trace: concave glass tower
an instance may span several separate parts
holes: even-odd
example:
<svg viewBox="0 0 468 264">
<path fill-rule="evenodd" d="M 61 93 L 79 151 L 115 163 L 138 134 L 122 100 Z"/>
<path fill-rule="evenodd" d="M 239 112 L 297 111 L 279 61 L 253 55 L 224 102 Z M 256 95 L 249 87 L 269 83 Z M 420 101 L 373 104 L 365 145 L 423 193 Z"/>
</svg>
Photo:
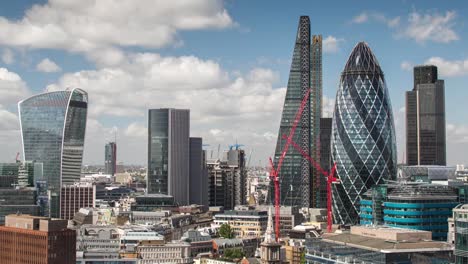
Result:
<svg viewBox="0 0 468 264">
<path fill-rule="evenodd" d="M 351 53 L 340 78 L 339 88 L 336 97 L 335 108 L 333 116 L 331 148 L 333 162 L 337 163 L 337 176 L 341 183 L 333 185 L 333 213 L 335 222 L 341 224 L 355 224 L 359 222 L 359 205 L 362 195 L 372 186 L 383 183 L 396 178 L 396 148 L 394 123 L 389 94 L 386 85 L 384 75 L 376 58 L 366 43 L 360 42 L 355 47 Z"/>
<path fill-rule="evenodd" d="M 51 217 L 58 217 L 59 209 L 59 195 L 61 186 L 71 184 L 80 179 L 87 116 L 88 96 L 86 92 L 80 89 L 75 89 L 71 90 L 49 92 L 33 96 L 18 103 L 18 107 L 22 138 L 23 145 L 24 161 L 34 161 L 43 163 L 43 180 L 47 182 L 48 188 L 51 192 L 50 209 Z"/>
</svg>

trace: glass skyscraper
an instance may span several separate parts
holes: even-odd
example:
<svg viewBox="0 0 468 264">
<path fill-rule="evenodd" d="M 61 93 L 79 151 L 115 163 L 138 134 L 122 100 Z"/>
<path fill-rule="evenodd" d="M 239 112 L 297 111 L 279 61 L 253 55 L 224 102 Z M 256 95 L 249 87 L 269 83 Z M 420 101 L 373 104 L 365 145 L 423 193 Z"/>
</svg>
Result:
<svg viewBox="0 0 468 264">
<path fill-rule="evenodd" d="M 359 220 L 358 212 L 359 204 L 363 194 L 374 185 L 384 183 L 388 180 L 396 178 L 396 150 L 394 122 L 390 99 L 383 73 L 376 58 L 366 43 L 360 42 L 354 47 L 342 73 L 336 98 L 332 124 L 332 159 L 337 165 L 337 173 L 340 183 L 333 185 L 333 212 L 335 222 L 341 224 L 357 224 Z"/>
<path fill-rule="evenodd" d="M 148 194 L 162 194 L 172 196 L 177 204 L 182 205 L 189 205 L 189 164 L 190 144 L 189 142 L 190 114 L 189 110 L 181 109 L 150 109 L 148 119 L 148 158 L 147 191 Z"/>
<path fill-rule="evenodd" d="M 88 97 L 86 92 L 80 89 L 72 89 L 72 90 L 49 92 L 33 96 L 18 103 L 18 107 L 22 138 L 23 145 L 24 161 L 30 161 L 41 162 L 43 165 L 43 180 L 47 182 L 48 187 L 51 192 L 51 217 L 58 217 L 59 203 L 58 199 L 61 186 L 71 184 L 80 179 L 86 124 L 87 119 Z"/>
<path fill-rule="evenodd" d="M 283 139 L 283 135 L 288 135 L 292 127 L 296 113 L 299 109 L 302 100 L 309 88 L 311 90 L 310 97 L 299 122 L 293 140 L 307 153 L 316 160 L 319 161 L 319 140 L 321 111 L 322 77 L 322 37 L 319 35 L 310 36 L 310 21 L 308 16 L 301 16 L 299 22 L 286 94 L 275 153 L 274 162 L 276 167 L 281 154 L 287 140 Z M 317 182 L 315 170 L 305 158 L 296 150 L 292 147 L 290 147 L 284 159 L 281 170 L 279 173 L 280 187 L 280 201 L 282 205 L 305 207 L 312 207 L 316 205 L 319 194 L 316 190 L 315 186 Z"/>
<path fill-rule="evenodd" d="M 116 168 L 117 164 L 116 159 L 117 151 L 117 147 L 115 142 L 110 142 L 105 145 L 105 173 L 114 176 L 116 172 Z"/>
</svg>

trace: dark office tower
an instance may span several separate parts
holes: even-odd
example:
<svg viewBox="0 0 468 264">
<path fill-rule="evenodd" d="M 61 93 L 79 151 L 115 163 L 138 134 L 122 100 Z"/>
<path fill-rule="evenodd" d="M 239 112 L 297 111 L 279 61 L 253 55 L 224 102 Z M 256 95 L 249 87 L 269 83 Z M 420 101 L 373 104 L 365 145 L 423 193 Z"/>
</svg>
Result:
<svg viewBox="0 0 468 264">
<path fill-rule="evenodd" d="M 233 195 L 233 200 L 234 206 L 246 204 L 246 194 L 247 196 L 246 187 L 246 180 L 247 176 L 245 155 L 245 151 L 241 149 L 231 149 L 226 152 L 226 158 L 227 164 L 231 171 L 230 175 L 232 175 L 230 183 L 232 189 Z"/>
<path fill-rule="evenodd" d="M 355 224 L 359 222 L 359 203 L 363 194 L 374 185 L 383 183 L 396 177 L 396 151 L 394 123 L 389 94 L 386 85 L 383 72 L 376 58 L 366 43 L 360 42 L 355 47 L 351 53 L 342 73 L 337 94 L 332 124 L 332 161 L 337 163 L 337 175 L 341 184 L 333 184 L 333 207 L 334 221 L 340 224 Z"/>
<path fill-rule="evenodd" d="M 406 137 L 407 141 L 406 145 L 407 165 L 446 165 L 446 146 L 445 109 L 444 80 L 438 80 L 437 67 L 429 65 L 427 66 L 418 66 L 414 67 L 414 90 L 406 92 Z"/>
<path fill-rule="evenodd" d="M 321 168 L 325 171 L 330 171 L 331 167 L 331 140 L 332 122 L 332 118 L 320 118 L 320 164 Z M 326 179 L 323 174 L 319 174 L 317 180 L 317 194 L 318 194 L 316 206 L 318 208 L 326 208 L 327 204 L 327 190 Z"/>
<path fill-rule="evenodd" d="M 164 194 L 173 196 L 176 203 L 180 205 L 189 205 L 189 164 L 189 110 L 171 109 L 149 109 L 148 134 L 148 159 L 147 194 Z"/>
<path fill-rule="evenodd" d="M 86 125 L 87 117 L 88 97 L 86 92 L 80 89 L 72 89 L 72 90 L 49 92 L 37 95 L 29 98 L 18 103 L 18 108 L 23 146 L 24 160 L 39 162 L 43 164 L 43 180 L 47 182 L 48 187 L 51 192 L 50 199 L 50 217 L 59 217 L 59 209 L 60 205 L 59 196 L 60 189 L 63 184 L 68 185 L 72 184 L 80 179 Z"/>
<path fill-rule="evenodd" d="M 296 113 L 299 109 L 302 100 L 310 88 L 311 90 L 310 97 L 304 109 L 295 133 L 293 140 L 307 153 L 318 161 L 318 149 L 317 145 L 319 134 L 319 122 L 321 111 L 321 87 L 322 83 L 321 62 L 321 44 L 322 40 L 321 36 L 313 36 L 311 45 L 310 24 L 309 17 L 301 15 L 300 19 L 294 48 L 292 61 L 289 78 L 275 153 L 274 162 L 276 166 L 286 142 L 282 135 L 288 135 L 292 128 Z M 279 171 L 281 194 L 280 200 L 282 205 L 306 207 L 314 206 L 316 202 L 316 195 L 314 190 L 316 178 L 314 172 L 307 159 L 303 158 L 301 154 L 293 148 L 290 147 L 284 159 L 280 173 Z"/>
<path fill-rule="evenodd" d="M 204 205 L 208 206 L 208 172 L 206 167 L 206 163 L 202 147 L 202 138 L 190 137 L 190 149 L 189 178 L 190 192 L 189 194 L 190 204 Z"/>
<path fill-rule="evenodd" d="M 116 163 L 117 157 L 116 159 L 117 153 L 117 147 L 115 142 L 110 142 L 105 145 L 105 173 L 114 176 L 116 172 L 117 162 Z"/>
</svg>

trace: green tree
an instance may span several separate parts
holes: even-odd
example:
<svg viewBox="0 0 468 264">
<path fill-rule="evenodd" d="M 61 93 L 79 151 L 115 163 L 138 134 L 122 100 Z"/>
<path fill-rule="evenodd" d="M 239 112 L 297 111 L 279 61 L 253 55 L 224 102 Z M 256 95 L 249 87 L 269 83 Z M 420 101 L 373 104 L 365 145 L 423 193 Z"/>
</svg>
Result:
<svg viewBox="0 0 468 264">
<path fill-rule="evenodd" d="M 236 248 L 232 249 L 228 248 L 224 250 L 224 254 L 223 256 L 224 258 L 232 261 L 232 260 L 236 259 L 240 259 L 244 257 L 245 255 L 243 251 L 243 250 Z"/>
<path fill-rule="evenodd" d="M 219 231 L 219 235 L 224 238 L 228 238 L 229 239 L 234 238 L 234 233 L 232 229 L 229 224 L 222 224 Z"/>
</svg>

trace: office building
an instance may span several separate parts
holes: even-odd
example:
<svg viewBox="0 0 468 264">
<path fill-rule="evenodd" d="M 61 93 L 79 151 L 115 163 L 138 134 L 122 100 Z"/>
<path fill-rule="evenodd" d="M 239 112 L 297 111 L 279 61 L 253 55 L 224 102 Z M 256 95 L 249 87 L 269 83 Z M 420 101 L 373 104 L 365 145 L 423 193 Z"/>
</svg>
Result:
<svg viewBox="0 0 468 264">
<path fill-rule="evenodd" d="M 389 94 L 387 89 L 383 72 L 375 56 L 367 44 L 363 42 L 359 42 L 352 51 L 341 75 L 338 91 L 336 97 L 335 108 L 332 123 L 332 162 L 337 165 L 336 175 L 339 180 L 339 184 L 333 184 L 333 211 L 334 221 L 339 224 L 357 224 L 359 220 L 359 202 L 363 194 L 373 186 L 396 178 L 396 153 L 395 133 L 393 117 Z"/>
<path fill-rule="evenodd" d="M 330 171 L 332 166 L 331 161 L 331 145 L 332 123 L 332 118 L 320 118 L 320 164 L 321 168 L 325 171 Z M 318 172 L 319 174 L 316 179 L 316 202 L 316 208 L 327 208 L 327 188 L 326 177 L 322 173 Z"/>
<path fill-rule="evenodd" d="M 195 204 L 204 205 L 208 206 L 208 174 L 205 157 L 203 153 L 202 146 L 202 138 L 190 137 L 189 141 L 190 146 L 189 169 L 189 181 L 190 189 L 189 198 L 190 204 Z"/>
<path fill-rule="evenodd" d="M 151 243 L 151 241 L 142 241 L 137 248 L 137 252 L 140 258 L 138 262 L 140 264 L 168 264 L 172 263 L 177 264 L 189 264 L 193 263 L 193 259 L 191 257 L 190 248 L 190 244 L 186 242 L 174 242 L 163 244 Z"/>
<path fill-rule="evenodd" d="M 0 188 L 11 188 L 18 184 L 18 180 L 19 164 L 21 163 L 0 163 Z"/>
<path fill-rule="evenodd" d="M 25 264 L 29 263 L 46 264 L 76 264 L 76 234 L 74 230 L 67 229 L 67 220 L 52 219 L 43 217 L 37 217 L 26 215 L 6 215 L 5 226 L 0 226 L 0 259 L 2 263 L 15 264 Z"/>
<path fill-rule="evenodd" d="M 230 225 L 236 238 L 255 237 L 259 237 L 263 236 L 266 230 L 267 226 L 268 216 L 267 211 L 245 210 L 232 210 L 223 212 L 222 214 L 216 214 L 214 217 L 214 224 L 221 226 L 222 224 L 226 224 Z"/>
<path fill-rule="evenodd" d="M 325 235 L 320 238 L 315 238 L 307 239 L 305 244 L 306 248 L 305 260 L 309 263 L 370 263 L 375 264 L 398 263 L 453 263 L 453 249 L 451 245 L 445 242 L 435 241 L 431 241 L 431 232 L 425 231 L 406 229 L 383 227 L 374 227 L 352 226 L 350 232 L 344 232 L 337 234 L 333 234 Z"/>
<path fill-rule="evenodd" d="M 281 237 L 287 237 L 292 229 L 296 226 L 299 225 L 305 220 L 298 207 L 285 206 L 281 206 L 280 209 L 280 233 Z M 268 210 L 270 206 L 268 205 L 258 205 L 254 208 L 259 211 L 268 211 Z M 275 215 L 275 211 L 272 212 L 273 218 Z"/>
<path fill-rule="evenodd" d="M 246 204 L 247 189 L 246 182 L 247 175 L 245 155 L 245 151 L 237 147 L 234 150 L 231 146 L 230 150 L 225 152 L 225 159 L 230 170 L 230 174 L 232 175 L 232 181 L 231 186 L 232 184 L 233 200 L 234 206 L 242 205 Z M 227 190 L 230 192 L 232 190 Z"/>
<path fill-rule="evenodd" d="M 419 230 L 432 231 L 432 240 L 446 241 L 448 229 L 447 219 L 452 215 L 452 209 L 459 204 L 456 189 L 449 186 L 437 184 L 431 184 L 420 182 L 400 182 L 396 184 L 387 184 L 375 186 L 363 195 L 360 204 L 360 221 L 361 225 L 383 225 L 391 227 L 405 228 Z"/>
<path fill-rule="evenodd" d="M 275 152 L 274 161 L 275 166 L 277 165 L 287 140 L 283 138 L 283 135 L 288 135 L 293 125 L 296 113 L 304 97 L 310 89 L 310 95 L 305 106 L 293 139 L 303 150 L 316 160 L 318 160 L 319 149 L 318 146 L 319 140 L 321 108 L 322 80 L 322 57 L 321 59 L 322 36 L 310 36 L 310 21 L 308 16 L 301 16 L 299 21 L 286 95 L 284 104 Z M 281 184 L 281 196 L 280 201 L 282 205 L 305 207 L 314 207 L 316 202 L 316 188 L 315 184 L 317 175 L 307 159 L 304 159 L 301 153 L 290 147 L 284 159 L 282 167 L 279 173 L 282 177 Z"/>
<path fill-rule="evenodd" d="M 61 202 L 60 211 L 60 218 L 68 220 L 72 219 L 78 211 L 82 208 L 91 208 L 95 207 L 96 186 L 91 184 L 76 184 L 74 185 L 62 186 L 60 194 L 60 204 Z"/>
<path fill-rule="evenodd" d="M 461 204 L 453 209 L 453 217 L 449 221 L 452 225 L 448 237 L 448 243 L 453 243 L 455 246 L 454 255 L 455 253 L 455 264 L 461 264 L 468 263 L 468 234 L 466 231 L 468 227 L 468 204 Z"/>
<path fill-rule="evenodd" d="M 414 66 L 414 84 L 413 91 L 406 91 L 406 147 L 407 165 L 446 165 L 446 135 L 445 112 L 445 91 L 444 80 L 439 80 L 438 77 L 437 67 L 432 65 Z"/>
<path fill-rule="evenodd" d="M 72 89 L 72 90 L 49 92 L 33 96 L 18 103 L 18 108 L 23 146 L 24 160 L 40 162 L 43 166 L 43 180 L 47 182 L 48 188 L 51 190 L 50 201 L 51 206 L 50 213 L 52 217 L 58 217 L 60 205 L 59 196 L 60 189 L 63 184 L 68 185 L 80 180 L 83 151 L 87 116 L 88 98 L 87 93 L 80 89 Z"/>
<path fill-rule="evenodd" d="M 147 191 L 148 194 L 163 194 L 173 196 L 176 203 L 180 205 L 189 205 L 189 191 L 190 193 L 189 182 L 189 153 L 190 149 L 189 138 L 190 123 L 189 116 L 189 110 L 173 109 L 150 109 L 148 120 L 148 158 Z"/>
<path fill-rule="evenodd" d="M 5 221 L 5 216 L 18 213 L 32 215 L 40 215 L 40 206 L 36 204 L 37 195 L 36 191 L 32 188 L 0 188 L 0 225 L 4 225 Z"/>
<path fill-rule="evenodd" d="M 105 145 L 105 174 L 108 174 L 113 176 L 116 174 L 117 166 L 117 147 L 116 142 L 110 142 Z"/>
</svg>

